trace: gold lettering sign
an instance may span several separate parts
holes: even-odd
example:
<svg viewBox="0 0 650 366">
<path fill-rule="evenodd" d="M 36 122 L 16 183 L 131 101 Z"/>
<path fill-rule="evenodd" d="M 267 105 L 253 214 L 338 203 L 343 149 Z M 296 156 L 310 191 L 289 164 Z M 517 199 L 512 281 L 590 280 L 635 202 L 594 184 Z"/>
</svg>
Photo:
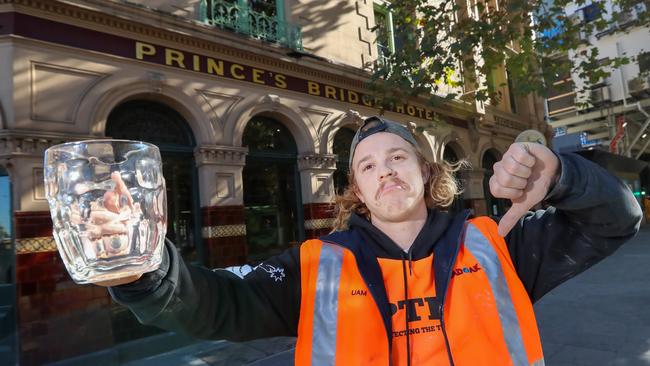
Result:
<svg viewBox="0 0 650 366">
<path fill-rule="evenodd" d="M 135 41 L 135 59 L 181 69 L 243 81 L 277 88 L 290 90 L 341 102 L 370 107 L 380 106 L 382 102 L 381 98 L 348 89 L 274 72 L 272 71 L 184 51 L 155 45 L 143 42 Z M 402 104 L 397 103 L 387 110 L 421 119 L 432 120 L 438 119 L 436 112 L 413 104 Z M 496 122 L 506 124 L 512 121 L 505 120 Z"/>
</svg>

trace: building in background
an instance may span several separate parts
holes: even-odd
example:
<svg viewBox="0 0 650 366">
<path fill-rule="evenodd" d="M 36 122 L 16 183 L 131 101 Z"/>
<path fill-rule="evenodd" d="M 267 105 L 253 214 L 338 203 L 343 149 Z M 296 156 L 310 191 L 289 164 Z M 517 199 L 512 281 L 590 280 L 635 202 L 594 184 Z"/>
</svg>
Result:
<svg viewBox="0 0 650 366">
<path fill-rule="evenodd" d="M 154 142 L 161 149 L 168 192 L 169 230 L 167 234 L 188 261 L 212 267 L 251 263 L 329 231 L 332 225 L 332 199 L 345 183 L 350 140 L 363 118 L 379 112 L 374 99 L 365 89 L 372 65 L 388 53 L 400 51 L 386 3 L 361 0 L 336 1 L 278 0 L 124 1 L 118 0 L 0 1 L 0 141 L 0 241 L 0 330 L 0 363 L 31 365 L 78 357 L 87 364 L 100 357 L 103 364 L 117 363 L 186 344 L 192 340 L 140 325 L 127 310 L 113 303 L 104 288 L 71 283 L 56 250 L 43 185 L 43 151 L 52 145 L 77 140 L 111 137 Z M 453 209 L 472 208 L 479 214 L 503 214 L 505 206 L 489 196 L 485 187 L 492 166 L 523 129 L 545 129 L 542 102 L 530 96 L 517 98 L 510 91 L 505 70 L 497 70 L 491 78 L 507 97 L 494 106 L 459 100 L 451 101 L 441 108 L 431 108 L 423 100 L 409 100 L 384 114 L 411 127 L 427 156 L 435 161 L 467 159 L 473 168 L 459 174 L 466 190 Z M 376 33 L 372 31 L 376 22 L 383 24 Z M 460 94 L 471 93 L 467 86 Z"/>
<path fill-rule="evenodd" d="M 578 151 L 605 166 L 625 181 L 639 199 L 650 192 L 649 169 L 647 163 L 650 159 L 650 44 L 650 27 L 639 22 L 639 17 L 650 10 L 648 1 L 639 1 L 631 11 L 621 13 L 615 24 L 607 29 L 589 34 L 583 31 L 579 38 L 589 42 L 598 49 L 601 60 L 625 56 L 630 58 L 631 62 L 611 71 L 610 76 L 590 85 L 581 82 L 576 74 L 559 75 L 547 103 L 547 116 L 554 131 L 553 147 L 558 151 Z M 605 14 L 593 3 L 588 2 L 580 7 L 572 4 L 566 8 L 566 14 L 578 23 L 592 23 L 603 17 L 611 19 L 613 11 L 617 10 L 612 1 L 605 1 Z M 586 43 L 573 54 L 559 54 L 555 57 L 574 59 L 575 55 L 587 47 Z M 578 92 L 584 87 L 588 88 L 586 93 Z"/>
</svg>

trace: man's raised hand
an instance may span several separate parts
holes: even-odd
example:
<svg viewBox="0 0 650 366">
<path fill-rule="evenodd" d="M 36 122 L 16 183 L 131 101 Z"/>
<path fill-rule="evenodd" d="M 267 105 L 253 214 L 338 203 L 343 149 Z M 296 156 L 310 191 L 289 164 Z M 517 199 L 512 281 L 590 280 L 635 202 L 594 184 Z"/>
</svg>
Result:
<svg viewBox="0 0 650 366">
<path fill-rule="evenodd" d="M 550 188 L 558 179 L 560 163 L 558 158 L 550 149 L 543 145 L 534 143 L 514 143 L 509 148 L 500 161 L 494 164 L 494 173 L 489 182 L 491 192 L 494 197 L 510 199 L 512 202 L 512 206 L 501 219 L 498 226 L 499 235 L 504 236 L 512 229 L 520 218 L 534 206 L 543 200 Z"/>
</svg>

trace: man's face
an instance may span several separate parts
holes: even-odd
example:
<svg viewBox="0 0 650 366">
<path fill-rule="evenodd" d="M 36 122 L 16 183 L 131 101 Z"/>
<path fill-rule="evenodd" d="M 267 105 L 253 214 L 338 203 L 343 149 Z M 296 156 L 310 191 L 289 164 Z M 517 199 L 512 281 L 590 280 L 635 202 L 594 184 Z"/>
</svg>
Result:
<svg viewBox="0 0 650 366">
<path fill-rule="evenodd" d="M 352 167 L 357 188 L 356 193 L 359 199 L 367 206 L 371 213 L 372 220 L 377 219 L 388 222 L 400 222 L 414 218 L 418 214 L 426 213 L 426 207 L 424 199 L 424 186 L 423 167 L 419 162 L 413 146 L 397 135 L 390 133 L 380 132 L 367 137 L 357 145 L 352 162 Z"/>
</svg>

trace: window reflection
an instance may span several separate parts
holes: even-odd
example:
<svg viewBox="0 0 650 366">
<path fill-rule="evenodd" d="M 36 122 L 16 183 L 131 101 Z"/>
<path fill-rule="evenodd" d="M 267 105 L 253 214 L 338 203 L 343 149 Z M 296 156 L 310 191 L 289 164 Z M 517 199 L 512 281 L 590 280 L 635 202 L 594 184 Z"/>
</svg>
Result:
<svg viewBox="0 0 650 366">
<path fill-rule="evenodd" d="M 297 149 L 295 141 L 287 128 L 273 119 L 255 116 L 247 125 L 242 140 L 243 145 L 248 147 L 249 151 L 243 171 L 246 236 L 249 262 L 256 263 L 289 247 L 300 243 L 304 238 L 302 227 L 302 211 L 299 176 L 297 169 Z"/>
</svg>

